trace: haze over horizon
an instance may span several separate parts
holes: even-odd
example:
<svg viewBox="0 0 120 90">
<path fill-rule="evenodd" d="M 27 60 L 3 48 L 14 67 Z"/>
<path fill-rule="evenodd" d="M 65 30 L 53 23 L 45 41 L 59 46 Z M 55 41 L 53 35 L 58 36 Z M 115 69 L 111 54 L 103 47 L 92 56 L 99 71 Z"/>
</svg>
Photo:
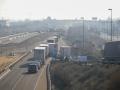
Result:
<svg viewBox="0 0 120 90">
<path fill-rule="evenodd" d="M 11 19 L 21 20 L 28 19 L 34 20 L 35 19 L 44 19 L 49 16 L 53 18 L 51 19 L 80 19 L 81 17 L 85 17 L 85 19 L 91 19 L 91 17 L 97 17 L 102 19 L 106 19 L 106 18 L 110 17 L 110 11 L 107 10 L 110 8 L 114 9 L 113 10 L 113 18 L 118 19 L 116 18 L 120 18 L 120 14 L 119 10 L 120 6 L 119 5 L 119 1 L 117 0 L 83 0 L 0 0 L 0 18 Z"/>
</svg>

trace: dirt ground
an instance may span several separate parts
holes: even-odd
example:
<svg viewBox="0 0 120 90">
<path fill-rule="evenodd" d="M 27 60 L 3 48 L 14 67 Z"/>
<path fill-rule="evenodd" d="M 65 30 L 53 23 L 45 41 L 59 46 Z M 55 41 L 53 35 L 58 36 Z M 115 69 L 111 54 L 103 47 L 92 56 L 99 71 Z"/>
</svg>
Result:
<svg viewBox="0 0 120 90">
<path fill-rule="evenodd" d="M 24 53 L 20 53 L 18 54 L 14 55 L 16 56 L 0 56 L 0 72 L 2 72 L 2 69 L 3 71 L 5 67 L 13 62 L 23 54 Z"/>
</svg>

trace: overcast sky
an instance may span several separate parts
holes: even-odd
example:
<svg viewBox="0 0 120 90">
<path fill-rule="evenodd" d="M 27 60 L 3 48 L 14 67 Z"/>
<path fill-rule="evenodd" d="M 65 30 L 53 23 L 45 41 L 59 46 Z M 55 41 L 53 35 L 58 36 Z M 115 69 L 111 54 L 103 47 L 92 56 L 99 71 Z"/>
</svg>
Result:
<svg viewBox="0 0 120 90">
<path fill-rule="evenodd" d="M 32 19 L 42 19 L 48 17 L 46 16 L 51 16 L 52 18 L 61 19 L 72 19 L 79 18 L 84 16 L 86 19 L 90 19 L 91 17 L 106 18 L 110 16 L 110 11 L 106 10 L 109 8 L 112 8 L 113 10 L 113 17 L 116 18 L 120 18 L 120 0 L 0 0 L 0 18 L 3 17 L 7 19 L 27 19 L 25 18 Z"/>
</svg>

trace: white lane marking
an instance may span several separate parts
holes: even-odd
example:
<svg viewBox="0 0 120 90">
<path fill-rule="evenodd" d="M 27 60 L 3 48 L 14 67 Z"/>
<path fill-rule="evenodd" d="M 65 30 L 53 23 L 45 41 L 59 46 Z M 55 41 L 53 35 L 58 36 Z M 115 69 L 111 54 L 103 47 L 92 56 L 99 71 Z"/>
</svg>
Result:
<svg viewBox="0 0 120 90">
<path fill-rule="evenodd" d="M 12 89 L 13 90 L 15 89 L 17 85 L 21 80 L 23 77 L 22 75 L 16 82 Z"/>
<path fill-rule="evenodd" d="M 45 65 L 40 73 L 40 74 L 37 80 L 35 85 L 34 90 L 36 90 L 40 77 L 41 77 L 46 66 L 47 65 Z"/>
<path fill-rule="evenodd" d="M 0 76 L 0 80 L 8 74 L 11 70 L 9 68 L 7 71 Z"/>
</svg>

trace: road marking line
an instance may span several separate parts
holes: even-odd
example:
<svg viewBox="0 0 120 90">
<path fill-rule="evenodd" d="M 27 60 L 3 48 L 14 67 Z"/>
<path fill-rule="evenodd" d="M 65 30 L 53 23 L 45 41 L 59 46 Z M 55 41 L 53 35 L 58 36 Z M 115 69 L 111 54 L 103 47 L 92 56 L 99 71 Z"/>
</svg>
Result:
<svg viewBox="0 0 120 90">
<path fill-rule="evenodd" d="M 47 65 L 45 65 L 40 73 L 40 74 L 37 80 L 35 85 L 34 90 L 36 90 L 40 77 L 41 77 L 46 66 Z"/>
<path fill-rule="evenodd" d="M 23 77 L 22 75 L 16 82 L 12 89 L 13 90 L 15 89 L 17 85 L 21 80 Z"/>
<path fill-rule="evenodd" d="M 7 71 L 0 76 L 0 80 L 8 74 L 11 70 L 9 68 Z"/>
</svg>

